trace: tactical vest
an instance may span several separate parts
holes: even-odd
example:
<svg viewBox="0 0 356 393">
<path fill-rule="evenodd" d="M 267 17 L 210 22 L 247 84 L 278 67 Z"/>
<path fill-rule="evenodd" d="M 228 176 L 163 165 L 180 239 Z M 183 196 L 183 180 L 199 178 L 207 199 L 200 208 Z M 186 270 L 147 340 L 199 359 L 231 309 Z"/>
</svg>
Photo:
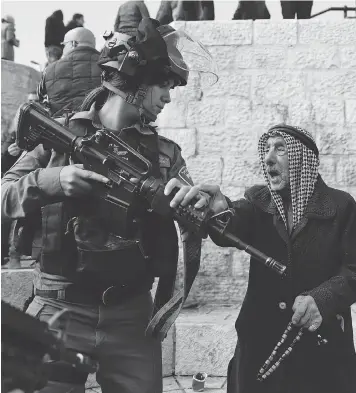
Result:
<svg viewBox="0 0 356 393">
<path fill-rule="evenodd" d="M 162 218 L 155 214 L 139 208 L 135 217 L 136 225 L 132 238 L 122 238 L 115 228 L 115 224 L 120 218 L 115 216 L 115 206 L 110 207 L 104 200 L 86 198 L 68 198 L 63 202 L 47 205 L 42 208 L 42 248 L 39 260 L 41 272 L 67 277 L 74 282 L 93 281 L 100 281 L 110 285 L 120 285 L 135 281 L 141 277 L 175 275 L 178 253 L 178 246 L 176 230 L 172 219 Z M 138 135 L 130 128 L 119 136 L 152 162 L 155 177 L 161 177 L 166 183 L 168 171 L 174 161 L 174 143 L 154 135 Z M 80 120 L 74 120 L 69 122 L 69 127 L 79 135 L 90 134 L 97 130 L 91 122 Z M 48 167 L 69 165 L 70 161 L 68 156 L 52 152 Z"/>
<path fill-rule="evenodd" d="M 94 48 L 88 47 L 77 47 L 64 57 L 48 66 L 45 71 L 45 85 L 50 105 L 51 115 L 61 116 L 65 110 L 74 111 L 79 107 L 87 93 L 97 87 L 101 85 L 101 70 L 97 64 L 99 54 Z"/>
</svg>

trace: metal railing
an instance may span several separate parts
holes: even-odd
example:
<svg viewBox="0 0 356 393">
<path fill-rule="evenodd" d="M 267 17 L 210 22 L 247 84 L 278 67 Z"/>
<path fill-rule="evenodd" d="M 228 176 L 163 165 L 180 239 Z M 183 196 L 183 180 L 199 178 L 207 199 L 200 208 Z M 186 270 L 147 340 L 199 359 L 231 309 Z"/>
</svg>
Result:
<svg viewBox="0 0 356 393">
<path fill-rule="evenodd" d="M 331 7 L 327 9 L 310 16 L 310 18 L 314 18 L 315 17 L 326 13 L 332 11 L 343 11 L 344 13 L 344 18 L 356 18 L 356 7 L 353 7 L 345 6 L 343 7 Z M 355 16 L 348 16 L 348 12 L 350 11 L 354 11 L 355 12 Z"/>
</svg>

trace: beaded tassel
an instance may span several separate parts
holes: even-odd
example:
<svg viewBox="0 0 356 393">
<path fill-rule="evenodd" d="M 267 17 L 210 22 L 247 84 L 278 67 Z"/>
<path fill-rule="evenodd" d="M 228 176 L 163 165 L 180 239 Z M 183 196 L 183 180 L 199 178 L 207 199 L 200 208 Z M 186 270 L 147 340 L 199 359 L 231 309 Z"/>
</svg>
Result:
<svg viewBox="0 0 356 393">
<path fill-rule="evenodd" d="M 280 340 L 276 345 L 268 359 L 265 362 L 259 371 L 257 378 L 258 381 L 263 381 L 271 375 L 280 365 L 283 360 L 290 355 L 296 343 L 300 340 L 303 333 L 303 329 L 301 328 L 296 336 L 290 345 L 279 358 L 274 364 L 270 365 L 274 360 L 277 354 L 278 349 L 283 345 L 292 329 L 292 323 L 290 322 L 287 327 L 285 331 L 284 331 Z"/>
</svg>

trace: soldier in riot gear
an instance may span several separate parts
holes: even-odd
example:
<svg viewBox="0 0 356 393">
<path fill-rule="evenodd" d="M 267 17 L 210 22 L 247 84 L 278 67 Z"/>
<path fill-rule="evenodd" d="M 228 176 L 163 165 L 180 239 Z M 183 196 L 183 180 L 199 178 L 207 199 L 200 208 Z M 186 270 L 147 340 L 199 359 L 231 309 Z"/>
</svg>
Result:
<svg viewBox="0 0 356 393">
<path fill-rule="evenodd" d="M 132 217 L 120 216 L 115 208 L 96 196 L 106 191 L 108 180 L 105 176 L 88 170 L 67 155 L 54 150 L 47 150 L 41 144 L 32 151 L 25 153 L 3 178 L 2 195 L 2 214 L 4 219 L 21 219 L 40 208 L 42 217 L 42 240 L 40 256 L 34 279 L 35 297 L 26 312 L 46 321 L 59 309 L 66 307 L 73 315 L 67 331 L 67 348 L 93 356 L 100 363 L 96 378 L 104 393 L 158 393 L 162 391 L 161 353 L 160 340 L 149 332 L 162 332 L 161 339 L 183 305 L 194 277 L 189 277 L 189 283 L 185 282 L 183 294 L 178 294 L 172 304 L 177 267 L 178 248 L 176 230 L 172 219 L 161 217 L 147 210 L 143 201 L 137 199 Z M 159 136 L 151 124 L 170 100 L 170 91 L 177 86 L 186 86 L 189 73 L 193 70 L 184 55 L 184 44 L 197 46 L 188 53 L 203 53 L 206 59 L 211 59 L 207 51 L 187 35 L 168 26 L 159 26 L 157 21 L 147 18 L 140 23 L 136 38 L 118 32 L 106 34 L 106 44 L 98 61 L 103 70 L 103 85 L 91 92 L 85 99 L 79 112 L 58 120 L 78 135 L 85 136 L 95 134 L 98 129 L 110 130 L 151 162 L 154 176 L 166 182 L 177 177 L 182 185 L 192 183 L 178 144 Z M 83 392 L 87 375 L 54 362 L 49 383 L 44 392 Z M 193 264 L 195 275 L 199 266 L 200 240 L 189 232 L 184 238 L 187 264 Z M 154 304 L 149 293 L 155 277 L 160 278 Z M 206 204 L 206 197 L 198 195 L 197 207 Z"/>
</svg>

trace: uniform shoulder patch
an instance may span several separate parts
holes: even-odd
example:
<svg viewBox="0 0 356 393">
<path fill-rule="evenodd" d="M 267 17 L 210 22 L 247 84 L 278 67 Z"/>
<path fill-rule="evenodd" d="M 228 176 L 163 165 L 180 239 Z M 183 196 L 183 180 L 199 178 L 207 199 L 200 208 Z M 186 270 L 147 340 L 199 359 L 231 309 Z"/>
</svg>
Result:
<svg viewBox="0 0 356 393">
<path fill-rule="evenodd" d="M 190 175 L 186 166 L 183 166 L 179 171 L 177 177 L 185 184 L 193 186 L 194 184 L 192 179 Z"/>
<path fill-rule="evenodd" d="M 159 154 L 159 163 L 160 167 L 163 167 L 168 168 L 172 165 L 171 164 L 169 157 L 165 155 L 161 154 Z"/>
</svg>

